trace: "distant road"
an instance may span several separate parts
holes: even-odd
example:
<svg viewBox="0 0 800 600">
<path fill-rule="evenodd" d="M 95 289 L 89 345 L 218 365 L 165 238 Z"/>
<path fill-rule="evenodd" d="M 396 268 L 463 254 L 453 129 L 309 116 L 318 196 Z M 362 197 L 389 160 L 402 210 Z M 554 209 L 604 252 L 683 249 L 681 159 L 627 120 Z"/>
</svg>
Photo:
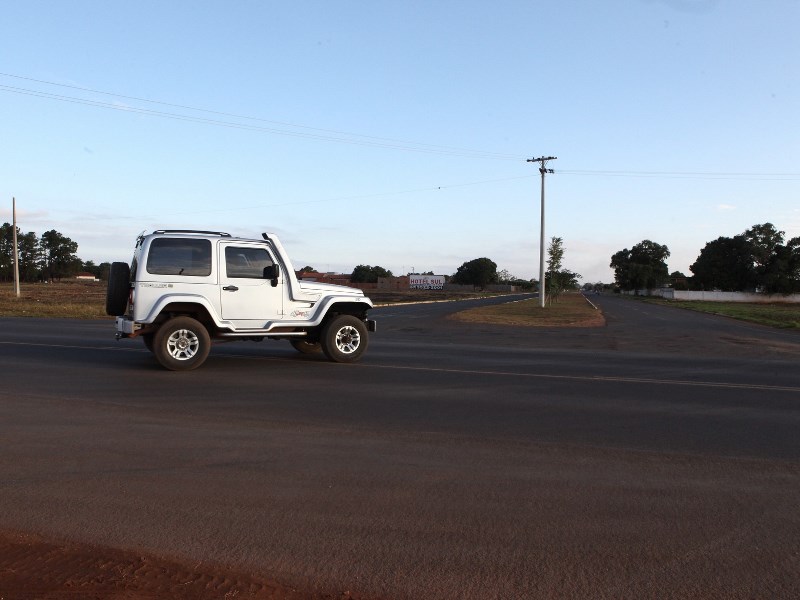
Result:
<svg viewBox="0 0 800 600">
<path fill-rule="evenodd" d="M 800 334 L 609 296 L 591 297 L 608 319 L 605 327 L 589 329 L 523 329 L 450 321 L 449 312 L 496 300 L 386 307 L 373 311 L 379 327 L 361 364 L 339 365 L 295 353 L 287 342 L 235 343 L 216 346 L 205 366 L 191 373 L 164 372 L 138 341 L 114 342 L 112 323 L 0 318 L 0 355 L 5 375 L 0 401 L 0 528 L 168 556 L 192 565 L 204 562 L 233 566 L 295 587 L 339 596 L 343 591 L 386 600 L 568 597 L 583 598 L 792 598 L 800 587 L 800 371 Z"/>
</svg>

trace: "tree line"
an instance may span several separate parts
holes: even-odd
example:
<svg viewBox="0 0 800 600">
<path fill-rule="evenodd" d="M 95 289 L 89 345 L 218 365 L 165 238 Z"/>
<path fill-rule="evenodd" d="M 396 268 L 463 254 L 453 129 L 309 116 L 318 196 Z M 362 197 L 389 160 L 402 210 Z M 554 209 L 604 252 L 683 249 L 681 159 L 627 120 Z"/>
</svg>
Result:
<svg viewBox="0 0 800 600">
<path fill-rule="evenodd" d="M 669 274 L 666 259 L 671 255 L 667 247 L 646 239 L 630 249 L 623 249 L 612 256 L 610 265 L 614 270 L 616 283 L 622 290 L 653 289 L 669 285 L 682 289 L 758 292 L 769 294 L 788 294 L 800 292 L 800 236 L 785 241 L 785 232 L 778 230 L 772 223 L 756 224 L 742 233 L 731 237 L 720 237 L 706 244 L 691 267 L 692 277 L 677 271 Z"/>
<path fill-rule="evenodd" d="M 17 227 L 17 243 L 19 263 L 19 277 L 22 282 L 54 281 L 73 276 L 81 272 L 87 272 L 99 278 L 107 278 L 109 263 L 95 264 L 91 261 L 84 262 L 77 256 L 78 244 L 54 229 L 45 232 L 40 237 L 34 232 L 23 233 Z M 12 224 L 4 223 L 0 227 L 0 281 L 8 282 L 14 280 L 14 230 Z"/>
<path fill-rule="evenodd" d="M 464 262 L 454 274 L 445 276 L 448 282 L 463 285 L 470 285 L 483 289 L 495 284 L 511 285 L 530 291 L 537 283 L 536 279 L 524 280 L 515 276 L 505 269 L 498 270 L 498 266 L 491 258 L 481 257 Z M 557 300 L 562 291 L 578 288 L 580 275 L 563 267 L 564 248 L 562 237 L 552 237 L 547 251 L 548 255 L 545 287 L 550 300 Z M 379 266 L 357 265 L 351 274 L 350 281 L 354 283 L 375 283 L 380 278 L 393 276 L 391 271 Z M 423 275 L 435 275 L 432 271 Z M 302 270 L 313 270 L 310 266 Z"/>
<path fill-rule="evenodd" d="M 489 258 L 481 257 L 463 263 L 454 274 L 445 276 L 447 282 L 456 284 L 469 285 L 484 289 L 490 285 L 497 284 L 515 285 L 524 288 L 530 288 L 533 282 L 519 279 L 504 269 L 499 271 L 496 263 Z M 355 283 L 376 283 L 379 278 L 388 278 L 394 276 L 392 272 L 380 266 L 362 265 L 357 265 L 350 276 L 350 282 Z M 427 271 L 421 275 L 435 275 L 434 271 Z M 313 271 L 313 267 L 305 267 L 301 271 Z"/>
<path fill-rule="evenodd" d="M 23 233 L 17 227 L 17 242 L 20 280 L 24 282 L 55 281 L 83 272 L 92 274 L 99 279 L 107 279 L 110 263 L 106 262 L 96 265 L 91 261 L 83 261 L 77 256 L 78 244 L 54 229 L 46 232 L 40 237 L 34 232 Z M 537 284 L 536 279 L 524 280 L 515 276 L 505 269 L 500 270 L 494 261 L 485 256 L 464 262 L 455 273 L 446 277 L 449 282 L 464 285 L 471 285 L 483 289 L 494 284 L 510 285 L 529 290 Z M 545 285 L 550 299 L 556 299 L 563 290 L 576 288 L 581 276 L 563 268 L 562 264 L 564 253 L 562 238 L 553 237 L 548 248 L 548 266 Z M 0 282 L 12 281 L 14 276 L 14 255 L 13 226 L 5 222 L 0 228 Z M 350 282 L 377 282 L 378 278 L 393 276 L 392 272 L 380 266 L 356 265 L 350 277 Z M 314 271 L 313 267 L 307 266 L 300 271 Z"/>
</svg>

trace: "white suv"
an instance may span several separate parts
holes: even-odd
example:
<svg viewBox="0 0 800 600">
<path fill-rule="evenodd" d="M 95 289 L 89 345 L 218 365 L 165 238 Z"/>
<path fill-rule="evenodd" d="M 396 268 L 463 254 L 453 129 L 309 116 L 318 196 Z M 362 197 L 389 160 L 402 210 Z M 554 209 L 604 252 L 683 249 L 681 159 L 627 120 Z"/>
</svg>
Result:
<svg viewBox="0 0 800 600">
<path fill-rule="evenodd" d="M 186 230 L 158 230 L 137 239 L 132 264 L 116 262 L 111 265 L 106 300 L 106 312 L 116 317 L 117 339 L 140 337 L 162 366 L 171 370 L 189 370 L 200 366 L 208 356 L 211 342 L 238 339 L 261 341 L 265 338 L 288 340 L 301 353 L 323 352 L 331 361 L 352 363 L 361 357 L 368 345 L 368 332 L 376 330 L 375 322 L 365 316 L 373 304 L 360 289 L 298 280 L 289 259 L 276 235 L 264 233 L 261 240 L 237 238 L 226 233 Z"/>
</svg>

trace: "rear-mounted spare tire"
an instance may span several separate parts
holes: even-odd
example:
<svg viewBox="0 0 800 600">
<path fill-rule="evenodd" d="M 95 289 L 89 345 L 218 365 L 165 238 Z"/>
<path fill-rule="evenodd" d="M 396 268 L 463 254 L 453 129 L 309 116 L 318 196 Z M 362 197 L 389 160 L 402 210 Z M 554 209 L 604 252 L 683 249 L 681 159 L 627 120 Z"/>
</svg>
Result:
<svg viewBox="0 0 800 600">
<path fill-rule="evenodd" d="M 123 262 L 113 262 L 110 266 L 107 290 L 105 308 L 107 314 L 113 316 L 119 316 L 124 314 L 127 305 L 130 289 L 130 268 L 128 264 Z"/>
</svg>

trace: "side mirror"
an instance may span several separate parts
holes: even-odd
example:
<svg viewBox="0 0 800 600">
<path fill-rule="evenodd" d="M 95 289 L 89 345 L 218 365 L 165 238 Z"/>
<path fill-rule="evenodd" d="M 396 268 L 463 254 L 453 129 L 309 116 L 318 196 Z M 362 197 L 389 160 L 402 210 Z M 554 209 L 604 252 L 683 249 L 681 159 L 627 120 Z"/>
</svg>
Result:
<svg viewBox="0 0 800 600">
<path fill-rule="evenodd" d="M 273 264 L 264 268 L 263 273 L 263 278 L 271 280 L 272 287 L 276 287 L 278 284 L 278 280 L 280 272 L 279 266 L 277 264 Z"/>
</svg>

